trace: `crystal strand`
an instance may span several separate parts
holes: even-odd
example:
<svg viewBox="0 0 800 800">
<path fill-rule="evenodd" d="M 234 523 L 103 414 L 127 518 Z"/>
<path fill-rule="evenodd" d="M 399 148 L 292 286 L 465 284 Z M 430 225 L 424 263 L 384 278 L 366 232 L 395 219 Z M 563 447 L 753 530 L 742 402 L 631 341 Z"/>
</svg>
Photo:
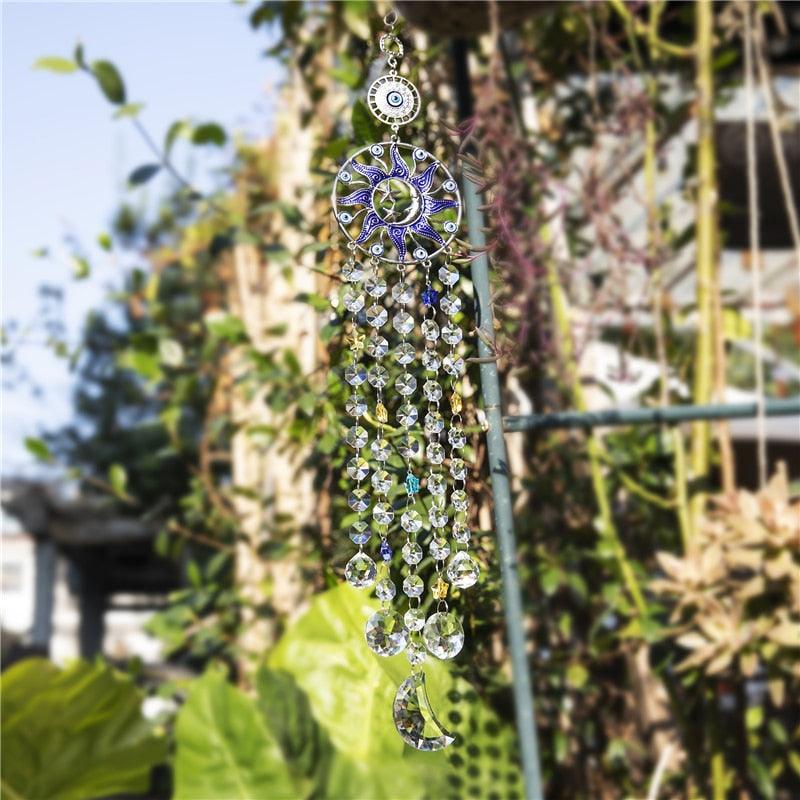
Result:
<svg viewBox="0 0 800 800">
<path fill-rule="evenodd" d="M 429 259 L 424 263 L 425 275 L 425 288 L 420 297 L 426 309 L 426 317 L 421 325 L 425 344 L 423 363 L 430 376 L 425 381 L 423 392 L 428 402 L 428 411 L 425 418 L 425 429 L 427 437 L 426 458 L 430 466 L 428 485 L 431 502 L 428 514 L 432 532 L 429 551 L 436 564 L 436 579 L 432 587 L 433 597 L 441 603 L 446 599 L 448 587 L 443 577 L 444 566 L 449 553 L 449 546 L 441 531 L 447 526 L 446 501 L 446 480 L 441 469 L 445 456 L 445 449 L 439 440 L 444 427 L 443 417 L 439 409 L 442 395 L 442 388 L 439 382 L 441 359 L 438 349 L 440 330 L 436 320 L 439 293 L 431 286 L 431 263 Z"/>
<path fill-rule="evenodd" d="M 370 525 L 361 518 L 370 505 L 369 495 L 360 485 L 369 473 L 369 465 L 362 455 L 362 449 L 367 443 L 367 432 L 360 421 L 366 410 L 366 403 L 359 389 L 367 378 L 365 366 L 360 361 L 360 355 L 364 347 L 364 337 L 359 328 L 359 319 L 364 307 L 364 296 L 362 292 L 363 268 L 355 259 L 354 248 L 350 247 L 351 252 L 343 269 L 343 277 L 349 284 L 343 295 L 344 306 L 351 315 L 349 333 L 346 340 L 349 346 L 350 362 L 345 370 L 345 380 L 353 388 L 346 404 L 346 412 L 355 419 L 353 425 L 348 428 L 345 438 L 347 443 L 354 449 L 355 455 L 348 460 L 346 469 L 350 478 L 356 482 L 356 487 L 348 494 L 348 506 L 359 515 L 357 521 L 350 527 L 349 536 L 360 550 L 349 560 L 345 568 L 345 578 L 354 587 L 365 588 L 375 583 L 376 565 L 372 558 L 364 552 L 364 545 L 370 540 Z"/>
<path fill-rule="evenodd" d="M 443 369 L 449 374 L 451 415 L 447 436 L 450 447 L 450 469 L 453 480 L 451 503 L 453 510 L 452 536 L 454 543 L 454 554 L 448 566 L 447 577 L 451 584 L 460 589 L 469 588 L 477 582 L 479 575 L 479 567 L 468 551 L 470 535 L 468 523 L 469 502 L 466 490 L 466 466 L 459 453 L 467 443 L 461 415 L 462 399 L 459 390 L 460 382 L 465 366 L 464 358 L 457 351 L 461 338 L 461 330 L 453 320 L 461 310 L 461 298 L 452 291 L 458 279 L 457 271 L 450 269 L 449 259 L 440 271 L 440 278 L 445 288 L 445 294 L 440 303 L 440 307 L 449 320 L 443 331 L 443 336 L 450 350 L 443 360 Z"/>
</svg>

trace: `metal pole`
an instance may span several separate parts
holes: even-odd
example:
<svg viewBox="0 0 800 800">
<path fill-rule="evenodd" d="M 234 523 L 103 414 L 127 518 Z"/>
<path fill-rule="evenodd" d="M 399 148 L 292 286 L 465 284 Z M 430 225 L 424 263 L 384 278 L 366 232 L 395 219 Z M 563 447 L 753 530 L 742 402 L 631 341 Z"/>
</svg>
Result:
<svg viewBox="0 0 800 800">
<path fill-rule="evenodd" d="M 546 429 L 653 424 L 672 424 L 695 420 L 708 420 L 754 418 L 758 412 L 758 404 L 754 402 L 735 404 L 683 405 L 653 408 L 613 409 L 584 412 L 571 411 L 548 414 L 517 416 L 504 417 L 504 429 L 509 432 Z M 764 409 L 766 416 L 787 416 L 800 415 L 800 398 L 767 400 Z"/>
<path fill-rule="evenodd" d="M 475 291 L 479 334 L 478 351 L 481 358 L 490 360 L 480 362 L 481 387 L 488 427 L 486 437 L 494 507 L 494 516 L 500 561 L 505 619 L 512 671 L 513 694 L 527 800 L 543 800 L 537 736 L 534 717 L 533 695 L 526 652 L 521 590 L 517 570 L 518 559 L 513 517 L 506 448 L 504 437 L 500 387 L 497 366 L 493 359 L 494 321 L 490 298 L 488 259 L 485 252 L 480 252 L 472 262 L 471 273 Z M 480 202 L 474 186 L 468 179 L 463 179 L 462 188 L 471 244 L 479 249 L 485 246 L 482 215 L 479 209 Z"/>
</svg>

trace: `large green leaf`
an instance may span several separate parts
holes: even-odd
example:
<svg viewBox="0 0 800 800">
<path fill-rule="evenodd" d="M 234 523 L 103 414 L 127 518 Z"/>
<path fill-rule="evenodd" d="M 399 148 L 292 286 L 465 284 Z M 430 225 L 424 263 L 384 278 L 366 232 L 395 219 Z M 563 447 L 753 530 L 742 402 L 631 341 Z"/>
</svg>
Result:
<svg viewBox="0 0 800 800">
<path fill-rule="evenodd" d="M 434 753 L 420 753 L 405 745 L 393 727 L 392 702 L 399 683 L 411 673 L 404 655 L 386 659 L 375 655 L 366 647 L 363 634 L 364 622 L 375 609 L 375 601 L 344 584 L 317 596 L 306 614 L 288 630 L 269 660 L 270 667 L 290 673 L 308 697 L 311 711 L 336 750 L 321 796 L 338 799 L 359 798 L 402 800 L 457 795 L 484 797 L 521 795 L 513 729 L 499 720 L 468 683 L 450 673 L 449 665 L 431 658 L 425 669 L 430 700 L 441 721 L 458 737 L 450 749 Z"/>
<path fill-rule="evenodd" d="M 218 798 L 248 800 L 298 798 L 298 792 L 280 749 L 255 701 L 231 685 L 216 671 L 209 670 L 193 684 L 189 698 L 178 714 L 175 729 L 176 751 L 174 766 L 174 800 L 196 800 Z"/>
<path fill-rule="evenodd" d="M 149 789 L 151 768 L 166 760 L 166 739 L 156 734 L 141 714 L 142 694 L 128 677 L 99 662 L 79 661 L 62 670 L 42 658 L 20 661 L 1 676 L 0 685 L 2 696 L 2 797 L 11 799 L 78 800 L 120 794 L 143 794 Z"/>
</svg>

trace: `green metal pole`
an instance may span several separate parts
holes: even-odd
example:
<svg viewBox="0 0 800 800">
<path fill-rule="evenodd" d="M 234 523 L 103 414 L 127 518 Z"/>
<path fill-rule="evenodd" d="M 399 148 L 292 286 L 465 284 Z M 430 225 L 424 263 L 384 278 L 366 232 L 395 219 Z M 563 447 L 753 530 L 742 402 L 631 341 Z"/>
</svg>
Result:
<svg viewBox="0 0 800 800">
<path fill-rule="evenodd" d="M 540 429 L 561 429 L 568 428 L 654 424 L 674 424 L 686 421 L 755 418 L 758 412 L 757 403 L 740 403 L 735 404 L 682 405 L 652 408 L 612 409 L 584 412 L 572 411 L 538 415 L 510 416 L 504 418 L 505 431 L 512 432 Z M 768 399 L 765 404 L 765 416 L 791 416 L 800 415 L 800 398 Z"/>
<path fill-rule="evenodd" d="M 479 251 L 470 268 L 474 286 L 478 324 L 478 351 L 481 358 L 480 371 L 482 393 L 487 421 L 487 447 L 494 505 L 494 515 L 500 563 L 506 627 L 512 670 L 513 694 L 527 800 L 543 800 L 537 734 L 535 725 L 533 696 L 524 634 L 522 599 L 517 569 L 518 557 L 514 526 L 506 447 L 504 437 L 500 387 L 497 367 L 494 358 L 494 320 L 490 296 L 488 258 L 485 251 L 484 225 L 475 186 L 466 178 L 462 184 L 470 242 Z"/>
</svg>

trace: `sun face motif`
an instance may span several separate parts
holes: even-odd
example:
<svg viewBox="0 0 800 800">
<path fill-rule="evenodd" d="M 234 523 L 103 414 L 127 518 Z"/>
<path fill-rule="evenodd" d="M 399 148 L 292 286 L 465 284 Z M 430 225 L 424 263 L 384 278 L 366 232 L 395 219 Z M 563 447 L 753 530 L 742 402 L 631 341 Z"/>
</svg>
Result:
<svg viewBox="0 0 800 800">
<path fill-rule="evenodd" d="M 344 234 L 364 252 L 391 262 L 423 261 L 441 252 L 452 240 L 458 230 L 461 212 L 461 202 L 457 184 L 445 167 L 425 150 L 401 143 L 381 143 L 367 146 L 355 153 L 340 170 L 335 180 L 332 201 L 337 220 Z"/>
</svg>

